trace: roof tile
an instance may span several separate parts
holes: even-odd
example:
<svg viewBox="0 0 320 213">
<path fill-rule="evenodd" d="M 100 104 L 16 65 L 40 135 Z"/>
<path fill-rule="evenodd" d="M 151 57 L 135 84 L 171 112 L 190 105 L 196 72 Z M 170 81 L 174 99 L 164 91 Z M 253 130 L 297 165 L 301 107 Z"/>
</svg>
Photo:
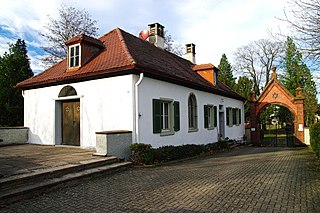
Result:
<svg viewBox="0 0 320 213">
<path fill-rule="evenodd" d="M 104 44 L 104 48 L 92 59 L 75 71 L 71 72 L 67 72 L 67 60 L 65 59 L 43 72 L 16 85 L 18 87 L 26 89 L 30 88 L 47 86 L 47 85 L 84 80 L 88 77 L 97 77 L 108 74 L 120 74 L 125 71 L 131 70 L 132 74 L 142 72 L 147 76 L 202 90 L 208 91 L 214 93 L 235 98 L 241 100 L 245 99 L 231 90 L 218 85 L 214 86 L 194 71 L 194 68 L 199 69 L 215 68 L 212 64 L 199 65 L 195 65 L 189 61 L 165 50 L 158 48 L 151 44 L 118 28 L 111 31 L 98 39 Z M 76 37 L 74 40 L 80 39 Z"/>
</svg>

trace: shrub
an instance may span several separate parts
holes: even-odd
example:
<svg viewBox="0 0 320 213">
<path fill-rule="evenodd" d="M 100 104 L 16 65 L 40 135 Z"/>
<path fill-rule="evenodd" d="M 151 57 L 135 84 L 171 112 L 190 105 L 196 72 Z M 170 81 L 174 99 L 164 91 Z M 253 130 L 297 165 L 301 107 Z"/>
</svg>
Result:
<svg viewBox="0 0 320 213">
<path fill-rule="evenodd" d="M 310 129 L 310 142 L 311 146 L 316 154 L 318 158 L 319 156 L 320 158 L 320 124 L 319 122 L 314 124 L 313 124 Z"/>
<path fill-rule="evenodd" d="M 130 146 L 130 150 L 134 152 L 140 152 L 151 149 L 152 146 L 150 144 L 136 143 L 131 145 Z"/>
<path fill-rule="evenodd" d="M 153 154 L 150 152 L 148 155 L 148 151 L 151 150 L 152 146 L 150 144 L 136 143 L 131 145 L 130 146 L 131 153 L 130 160 L 135 164 L 146 164 L 146 162 L 150 162 L 153 161 Z"/>
<path fill-rule="evenodd" d="M 211 153 L 220 150 L 229 150 L 229 146 L 228 141 L 218 141 L 220 142 L 204 145 L 200 145 L 190 144 L 179 146 L 165 146 L 154 149 L 148 144 L 132 144 L 130 147 L 132 153 L 131 156 L 131 161 L 135 164 L 143 164 L 145 165 L 156 164 L 186 158 L 196 156 L 205 153 Z"/>
<path fill-rule="evenodd" d="M 170 146 L 158 147 L 160 148 L 154 150 L 154 159 L 155 163 L 160 163 L 174 160 L 178 160 L 181 159 L 198 155 L 206 151 L 204 145 L 200 145 L 188 144 L 189 145 L 175 146 Z"/>
<path fill-rule="evenodd" d="M 154 164 L 154 153 L 155 149 L 150 149 L 143 151 L 140 155 L 141 161 L 140 165 L 141 164 L 149 165 Z"/>
</svg>

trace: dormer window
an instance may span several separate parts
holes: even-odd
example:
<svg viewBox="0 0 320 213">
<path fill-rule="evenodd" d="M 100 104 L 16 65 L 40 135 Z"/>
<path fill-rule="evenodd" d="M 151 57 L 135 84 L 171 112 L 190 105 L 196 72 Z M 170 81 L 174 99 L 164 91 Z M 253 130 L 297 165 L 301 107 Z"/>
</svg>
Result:
<svg viewBox="0 0 320 213">
<path fill-rule="evenodd" d="M 76 44 L 76 45 L 69 46 L 69 68 L 73 68 L 81 66 L 80 65 L 80 55 L 81 53 L 80 48 L 80 44 Z"/>
<path fill-rule="evenodd" d="M 68 48 L 67 65 L 67 72 L 75 71 L 79 69 L 80 67 L 84 66 L 103 49 L 105 48 L 104 44 L 99 40 L 85 35 L 83 33 L 72 38 L 65 42 Z"/>
</svg>

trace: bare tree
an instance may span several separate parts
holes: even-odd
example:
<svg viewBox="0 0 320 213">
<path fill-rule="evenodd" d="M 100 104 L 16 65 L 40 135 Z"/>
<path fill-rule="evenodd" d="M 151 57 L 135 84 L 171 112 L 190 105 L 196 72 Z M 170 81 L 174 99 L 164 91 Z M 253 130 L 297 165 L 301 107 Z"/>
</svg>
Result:
<svg viewBox="0 0 320 213">
<path fill-rule="evenodd" d="M 172 36 L 167 32 L 169 31 L 165 30 L 164 45 L 164 49 L 179 56 L 182 56 L 184 53 L 184 47 L 180 44 L 176 44 L 172 38 Z"/>
<path fill-rule="evenodd" d="M 320 57 L 320 0 L 291 0 L 292 4 L 291 10 L 285 11 L 285 19 L 295 31 L 295 35 L 293 37 L 299 44 L 302 52 L 307 54 L 312 57 L 315 61 L 319 61 Z M 290 13 L 293 18 L 289 18 Z"/>
<path fill-rule="evenodd" d="M 46 65 L 52 65 L 56 63 L 66 57 L 67 50 L 65 44 L 66 41 L 75 36 L 79 34 L 85 34 L 89 36 L 97 36 L 98 28 L 94 25 L 96 25 L 97 21 L 91 19 L 91 15 L 84 9 L 81 10 L 74 7 L 61 4 L 60 8 L 58 9 L 59 13 L 59 18 L 55 19 L 49 16 L 49 23 L 45 26 L 46 32 L 40 32 L 40 35 L 48 42 L 48 46 L 42 47 L 47 54 L 44 56 L 43 61 Z"/>
<path fill-rule="evenodd" d="M 272 66 L 276 66 L 276 65 L 280 64 L 280 57 L 284 50 L 284 44 L 281 42 L 273 41 L 265 39 L 260 39 L 249 44 L 241 47 L 236 50 L 235 55 L 235 68 L 239 71 L 251 78 L 253 82 L 253 89 L 257 95 L 261 94 L 259 90 L 266 86 L 270 79 L 271 70 Z"/>
</svg>

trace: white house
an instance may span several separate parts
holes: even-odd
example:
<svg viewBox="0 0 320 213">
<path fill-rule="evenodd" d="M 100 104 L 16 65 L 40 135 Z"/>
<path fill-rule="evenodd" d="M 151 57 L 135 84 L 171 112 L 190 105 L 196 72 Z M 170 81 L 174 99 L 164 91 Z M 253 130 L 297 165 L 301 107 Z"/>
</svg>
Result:
<svg viewBox="0 0 320 213">
<path fill-rule="evenodd" d="M 125 130 L 132 133 L 132 143 L 143 143 L 150 144 L 154 147 L 169 145 L 194 144 L 203 144 L 217 142 L 219 137 L 224 138 L 236 139 L 244 136 L 244 98 L 239 95 L 217 80 L 218 69 L 211 64 L 195 65 L 195 49 L 193 44 L 187 45 L 187 52 L 186 56 L 190 61 L 169 52 L 163 49 L 163 26 L 157 23 L 150 25 L 150 37 L 148 42 L 117 28 L 97 39 L 82 35 L 78 35 L 66 42 L 68 49 L 68 54 L 67 58 L 41 73 L 16 85 L 22 89 L 24 100 L 24 125 L 29 128 L 29 143 L 35 144 L 58 145 L 74 145 L 83 148 L 96 148 L 96 132 Z"/>
</svg>

